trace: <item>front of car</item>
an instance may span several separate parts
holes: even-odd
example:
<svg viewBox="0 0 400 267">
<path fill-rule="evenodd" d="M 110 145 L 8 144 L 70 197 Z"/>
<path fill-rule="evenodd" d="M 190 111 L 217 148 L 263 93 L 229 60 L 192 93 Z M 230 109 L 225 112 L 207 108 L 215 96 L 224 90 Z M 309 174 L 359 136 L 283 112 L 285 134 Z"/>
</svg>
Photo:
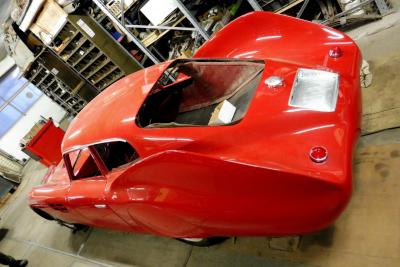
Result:
<svg viewBox="0 0 400 267">
<path fill-rule="evenodd" d="M 66 213 L 66 199 L 65 197 L 70 184 L 70 180 L 65 167 L 64 161 L 62 159 L 58 165 L 51 165 L 42 180 L 41 184 L 33 187 L 28 196 L 28 203 L 32 210 L 42 217 L 48 220 L 60 219 L 66 221 L 71 221 L 71 217 L 70 214 Z"/>
</svg>

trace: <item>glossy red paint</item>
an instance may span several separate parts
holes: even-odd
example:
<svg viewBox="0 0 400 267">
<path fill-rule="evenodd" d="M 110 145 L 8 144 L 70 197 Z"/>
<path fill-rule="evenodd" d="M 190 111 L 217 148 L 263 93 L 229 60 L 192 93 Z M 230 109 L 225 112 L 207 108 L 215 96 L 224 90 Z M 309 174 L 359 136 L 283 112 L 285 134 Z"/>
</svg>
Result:
<svg viewBox="0 0 400 267">
<path fill-rule="evenodd" d="M 171 62 L 162 63 L 135 73 L 115 83 L 88 104 L 72 122 L 63 140 L 62 151 L 66 153 L 77 148 L 111 139 L 127 140 L 138 152 L 141 159 L 108 173 L 98 154 L 90 147 L 90 151 L 101 171 L 97 177 L 71 181 L 67 174 L 72 175 L 70 166 L 60 163 L 47 183 L 32 189 L 29 199 L 30 205 L 68 222 L 122 230 L 143 232 L 174 237 L 193 237 L 259 235 L 286 235 L 312 232 L 330 225 L 344 209 L 351 195 L 353 150 L 360 132 L 360 119 L 361 109 L 359 80 L 360 52 L 355 43 L 343 33 L 327 27 L 297 19 L 265 12 L 255 12 L 239 18 L 220 31 L 216 36 L 202 46 L 196 54 L 195 58 L 246 58 L 265 60 L 265 66 L 260 83 L 245 117 L 237 124 L 226 126 L 159 128 L 139 128 L 135 122 L 137 112 L 155 82 Z M 321 112 L 296 108 L 288 105 L 289 96 L 298 67 L 327 70 L 339 73 L 339 94 L 335 112 Z M 321 146 L 329 150 L 329 157 L 323 164 L 310 161 L 310 148 Z M 282 87 L 268 88 L 264 82 L 270 75 L 283 78 Z M 344 54 L 339 58 L 329 57 L 329 50 L 338 46 Z M 54 209 L 54 204 L 60 204 L 63 208 Z"/>
</svg>

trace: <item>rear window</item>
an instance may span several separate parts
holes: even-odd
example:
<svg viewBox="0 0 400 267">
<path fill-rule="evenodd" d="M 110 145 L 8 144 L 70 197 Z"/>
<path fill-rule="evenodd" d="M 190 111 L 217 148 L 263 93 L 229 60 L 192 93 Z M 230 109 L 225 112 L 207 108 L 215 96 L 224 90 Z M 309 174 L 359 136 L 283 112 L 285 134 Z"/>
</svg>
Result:
<svg viewBox="0 0 400 267">
<path fill-rule="evenodd" d="M 103 161 L 108 170 L 110 171 L 114 169 L 122 167 L 138 159 L 138 155 L 134 148 L 130 144 L 126 142 L 120 141 L 114 141 L 112 142 L 108 142 L 94 145 L 99 155 Z"/>
<path fill-rule="evenodd" d="M 147 127 L 158 128 L 163 127 L 222 125 L 231 124 L 240 121 L 245 115 L 255 91 L 259 84 L 264 66 L 264 62 L 247 60 L 177 60 L 167 69 L 150 92 L 139 111 L 137 118 L 138 127 Z"/>
</svg>

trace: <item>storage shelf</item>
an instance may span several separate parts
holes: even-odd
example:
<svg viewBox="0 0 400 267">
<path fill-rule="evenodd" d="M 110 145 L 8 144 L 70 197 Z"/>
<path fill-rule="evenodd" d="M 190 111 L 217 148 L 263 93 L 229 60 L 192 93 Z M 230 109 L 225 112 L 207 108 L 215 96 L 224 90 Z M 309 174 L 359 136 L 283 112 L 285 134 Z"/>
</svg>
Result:
<svg viewBox="0 0 400 267">
<path fill-rule="evenodd" d="M 67 56 L 66 58 L 62 57 L 64 61 L 66 61 L 67 62 L 81 47 L 87 40 L 85 37 L 82 37 L 78 42 L 76 46 Z"/>
<path fill-rule="evenodd" d="M 38 88 L 51 99 L 54 101 L 67 111 L 70 115 L 75 115 L 82 109 L 86 102 L 77 95 L 72 94 L 68 92 L 68 87 L 60 80 L 58 80 L 56 76 L 40 63 L 35 61 L 31 67 L 24 75 L 27 77 L 30 75 L 29 81 L 33 84 Z M 49 80 L 48 82 L 44 83 L 45 80 Z M 31 74 L 32 72 L 36 72 L 32 75 Z M 36 79 L 40 77 L 39 81 Z"/>
<path fill-rule="evenodd" d="M 76 30 L 67 42 L 58 50 L 59 49 L 54 49 L 54 50 L 57 54 L 61 54 L 65 48 L 69 45 L 78 34 L 80 34 L 80 32 Z"/>
<path fill-rule="evenodd" d="M 109 70 L 104 74 L 94 81 L 93 83 L 96 84 L 105 78 L 114 71 L 118 69 L 118 66 L 115 66 Z"/>
<path fill-rule="evenodd" d="M 101 91 L 103 90 L 110 85 L 119 79 L 125 74 L 122 73 L 118 75 L 113 79 L 107 83 L 102 87 L 101 86 Z"/>
<path fill-rule="evenodd" d="M 102 63 L 86 76 L 87 79 L 89 79 L 99 71 L 107 64 L 111 62 L 111 61 L 109 58 L 107 59 Z M 93 84 L 95 84 L 94 82 Z"/>
<path fill-rule="evenodd" d="M 79 71 L 77 72 L 81 73 L 83 72 L 97 60 L 102 56 L 104 56 L 100 51 L 96 57 L 95 57 L 90 61 Z"/>
<path fill-rule="evenodd" d="M 32 74 L 34 75 L 30 78 L 29 79 L 30 82 L 34 80 L 42 70 L 43 68 L 44 67 L 40 66 L 35 73 L 36 74 Z"/>
<path fill-rule="evenodd" d="M 86 32 L 83 32 L 77 21 L 84 18 L 82 17 L 76 17 L 69 21 L 69 22 L 65 27 L 63 34 L 66 35 L 66 31 L 73 31 L 74 33 L 61 49 L 59 51 L 55 50 L 60 57 L 67 65 L 73 69 L 85 80 L 98 90 L 102 87 L 103 82 L 110 80 L 115 80 L 114 73 L 117 69 L 119 74 L 122 73 L 121 77 L 126 73 L 122 71 L 122 67 L 117 64 L 108 56 L 101 49 L 93 40 L 92 36 L 88 36 Z M 94 26 L 85 20 L 84 23 L 89 23 L 90 27 Z M 72 90 L 79 91 L 79 86 Z M 105 41 L 102 37 L 102 42 Z M 104 46 L 108 44 L 103 43 Z"/>
<path fill-rule="evenodd" d="M 96 48 L 94 45 L 91 45 L 91 46 L 78 60 L 72 64 L 72 67 L 75 67 L 78 63 L 79 65 L 79 62 L 87 56 L 92 50 Z"/>
</svg>

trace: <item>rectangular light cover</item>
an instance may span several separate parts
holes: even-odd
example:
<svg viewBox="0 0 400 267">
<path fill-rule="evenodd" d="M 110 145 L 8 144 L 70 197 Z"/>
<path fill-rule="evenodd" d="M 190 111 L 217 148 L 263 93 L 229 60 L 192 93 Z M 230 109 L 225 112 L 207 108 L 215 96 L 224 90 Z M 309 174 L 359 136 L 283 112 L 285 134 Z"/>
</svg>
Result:
<svg viewBox="0 0 400 267">
<path fill-rule="evenodd" d="M 289 106 L 325 112 L 331 112 L 335 111 L 338 94 L 338 84 L 339 74 L 320 70 L 298 68 L 295 80 L 292 89 L 289 101 Z"/>
</svg>

